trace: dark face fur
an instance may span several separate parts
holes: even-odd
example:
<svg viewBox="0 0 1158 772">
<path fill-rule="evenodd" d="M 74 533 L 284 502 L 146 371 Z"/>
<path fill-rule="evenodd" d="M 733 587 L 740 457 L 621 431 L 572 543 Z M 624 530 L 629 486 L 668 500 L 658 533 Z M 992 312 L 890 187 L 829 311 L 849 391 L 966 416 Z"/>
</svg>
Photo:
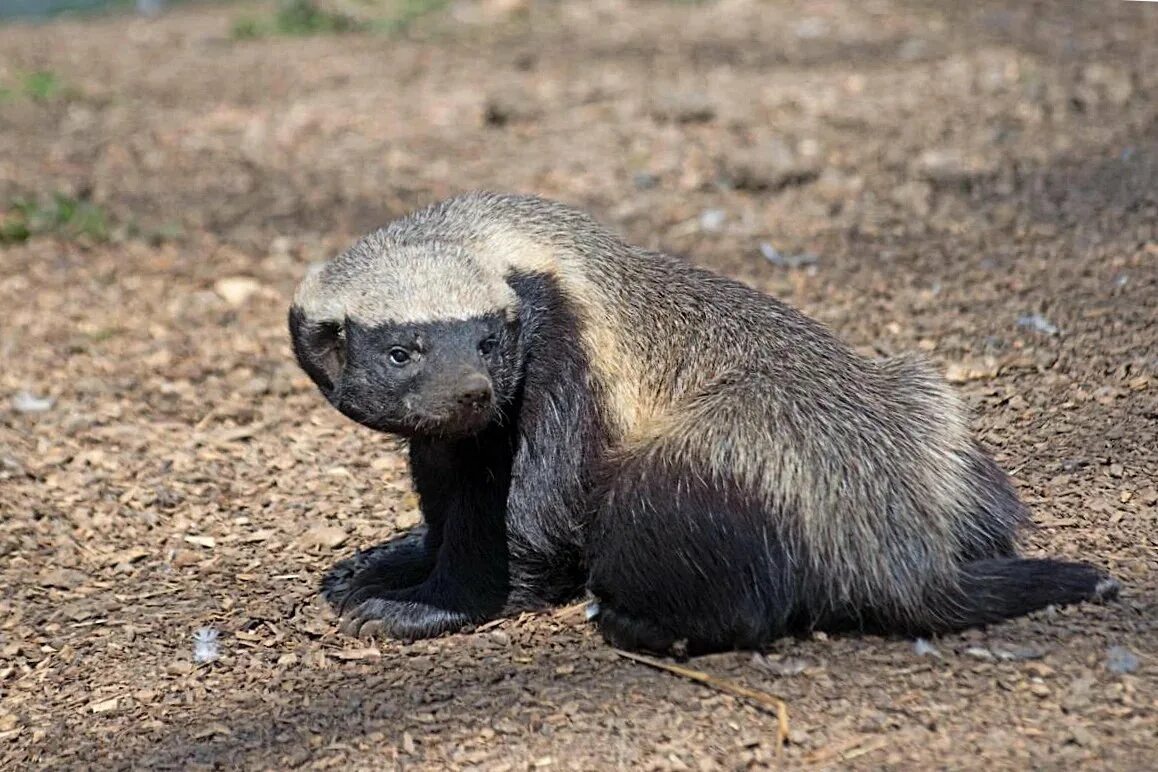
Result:
<svg viewBox="0 0 1158 772">
<path fill-rule="evenodd" d="M 402 435 L 466 436 L 502 418 L 503 410 L 514 400 L 521 364 L 518 321 L 509 321 L 499 313 L 471 319 L 402 324 L 366 325 L 349 319 L 343 323 L 310 321 L 298 308 L 292 308 L 289 321 L 296 358 L 330 402 L 344 415 L 371 429 Z"/>
</svg>

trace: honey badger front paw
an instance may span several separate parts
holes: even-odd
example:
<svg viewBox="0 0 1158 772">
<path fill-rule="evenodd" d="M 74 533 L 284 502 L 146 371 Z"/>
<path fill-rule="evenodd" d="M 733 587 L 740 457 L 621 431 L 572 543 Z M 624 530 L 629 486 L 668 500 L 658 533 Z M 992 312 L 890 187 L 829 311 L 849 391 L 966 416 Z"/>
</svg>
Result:
<svg viewBox="0 0 1158 772">
<path fill-rule="evenodd" d="M 366 550 L 360 550 L 351 557 L 334 565 L 323 578 L 321 592 L 326 601 L 340 613 L 350 607 L 350 599 L 357 594 L 369 590 L 370 595 L 417 586 L 430 575 L 434 564 L 434 555 L 425 543 L 426 527 L 419 526 L 406 534 Z"/>
<path fill-rule="evenodd" d="M 363 638 L 381 636 L 410 640 L 433 637 L 495 618 L 502 611 L 506 594 L 500 591 L 504 585 L 475 578 L 471 581 L 446 575 L 437 570 L 422 584 L 403 589 L 392 589 L 367 581 L 349 591 L 343 599 L 339 609 L 341 617 L 340 627 L 343 633 Z"/>
<path fill-rule="evenodd" d="M 397 597 L 401 593 L 388 593 L 384 596 L 366 597 L 343 611 L 339 629 L 345 634 L 360 638 L 387 637 L 405 640 L 414 640 L 433 637 L 449 632 L 460 630 L 475 621 L 469 614 L 444 608 L 422 601 Z"/>
</svg>

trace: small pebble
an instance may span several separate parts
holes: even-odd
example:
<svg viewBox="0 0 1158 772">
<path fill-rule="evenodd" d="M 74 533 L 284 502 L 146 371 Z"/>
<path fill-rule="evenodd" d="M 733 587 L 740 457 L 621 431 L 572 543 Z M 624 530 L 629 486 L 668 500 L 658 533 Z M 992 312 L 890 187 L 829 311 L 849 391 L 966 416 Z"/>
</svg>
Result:
<svg viewBox="0 0 1158 772">
<path fill-rule="evenodd" d="M 38 413 L 45 412 L 51 409 L 53 405 L 53 400 L 49 398 L 40 398 L 26 391 L 22 391 L 15 394 L 11 399 L 11 405 L 14 410 L 21 413 Z"/>
<path fill-rule="evenodd" d="M 726 220 L 726 215 L 725 211 L 718 209 L 711 209 L 703 212 L 700 217 L 700 226 L 702 230 L 712 232 L 720 230 Z"/>
<path fill-rule="evenodd" d="M 998 659 L 1004 661 L 1010 661 L 1033 660 L 1040 659 L 1044 656 L 1045 652 L 1034 648 L 1022 646 L 993 648 L 992 653 Z"/>
<path fill-rule="evenodd" d="M 790 657 L 778 660 L 756 654 L 758 655 L 753 655 L 752 662 L 755 666 L 779 676 L 792 676 L 802 674 L 811 666 L 810 662 L 804 659 Z"/>
<path fill-rule="evenodd" d="M 1035 313 L 1023 315 L 1018 318 L 1017 323 L 1018 327 L 1028 328 L 1047 335 L 1053 336 L 1059 334 L 1060 329 L 1043 316 Z"/>
<path fill-rule="evenodd" d="M 262 285 L 255 279 L 244 276 L 229 276 L 217 280 L 214 285 L 215 292 L 232 307 L 241 307 L 255 294 L 262 290 Z"/>
<path fill-rule="evenodd" d="M 968 656 L 983 660 L 992 661 L 996 659 L 996 658 L 993 652 L 986 648 L 980 647 L 969 647 L 962 652 Z"/>
<path fill-rule="evenodd" d="M 1107 650 L 1106 665 L 1111 672 L 1118 674 L 1126 674 L 1135 672 L 1138 668 L 1140 664 L 1138 657 L 1131 651 L 1127 648 L 1122 646 L 1112 646 Z"/>
<path fill-rule="evenodd" d="M 794 269 L 817 264 L 819 260 L 818 256 L 808 253 L 802 253 L 794 255 L 784 255 L 768 242 L 761 242 L 760 247 L 760 252 L 766 259 L 774 265 Z"/>
</svg>

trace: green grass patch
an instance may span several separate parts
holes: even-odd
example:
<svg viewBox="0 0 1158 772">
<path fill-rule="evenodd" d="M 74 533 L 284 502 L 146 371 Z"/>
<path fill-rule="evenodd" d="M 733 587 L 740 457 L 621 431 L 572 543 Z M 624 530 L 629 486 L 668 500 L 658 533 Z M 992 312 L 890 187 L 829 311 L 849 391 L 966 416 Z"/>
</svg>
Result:
<svg viewBox="0 0 1158 772">
<path fill-rule="evenodd" d="M 45 70 L 41 70 L 18 74 L 13 81 L 0 83 L 0 100 L 26 99 L 38 102 L 49 102 L 74 96 L 77 92 L 68 86 L 56 73 Z"/>
<path fill-rule="evenodd" d="M 17 198 L 11 201 L 0 215 L 0 244 L 19 243 L 39 235 L 52 235 L 72 240 L 82 240 L 97 243 L 107 241 L 111 232 L 110 219 L 104 209 L 90 201 L 57 193 L 46 199 Z"/>
<path fill-rule="evenodd" d="M 282 0 L 273 16 L 268 19 L 243 18 L 236 21 L 232 30 L 233 39 L 246 40 L 272 36 L 306 36 L 352 32 L 364 29 L 366 25 L 349 16 L 322 8 L 313 0 Z"/>
<path fill-rule="evenodd" d="M 447 7 L 450 0 L 350 0 L 347 13 L 321 4 L 316 0 L 282 0 L 271 18 L 264 19 L 244 17 L 234 22 L 231 36 L 236 40 L 248 40 L 273 36 L 306 36 L 366 31 L 392 34 L 403 33 L 419 20 Z"/>
</svg>

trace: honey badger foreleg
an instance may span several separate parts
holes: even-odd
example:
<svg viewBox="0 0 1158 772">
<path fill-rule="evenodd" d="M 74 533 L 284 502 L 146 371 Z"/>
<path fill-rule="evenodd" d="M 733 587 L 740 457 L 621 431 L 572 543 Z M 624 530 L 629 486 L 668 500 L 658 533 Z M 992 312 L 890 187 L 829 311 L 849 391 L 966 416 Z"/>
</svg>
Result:
<svg viewBox="0 0 1158 772">
<path fill-rule="evenodd" d="M 439 530 L 426 578 L 411 587 L 397 588 L 371 564 L 368 575 L 354 576 L 353 590 L 338 600 L 343 617 L 342 628 L 347 634 L 366 636 L 380 634 L 403 639 L 428 638 L 496 617 L 505 605 L 509 590 L 508 554 L 505 523 L 505 502 L 510 483 L 511 453 L 509 431 L 496 427 L 474 437 L 455 440 L 416 438 L 411 442 L 411 468 L 426 520 Z"/>
</svg>

